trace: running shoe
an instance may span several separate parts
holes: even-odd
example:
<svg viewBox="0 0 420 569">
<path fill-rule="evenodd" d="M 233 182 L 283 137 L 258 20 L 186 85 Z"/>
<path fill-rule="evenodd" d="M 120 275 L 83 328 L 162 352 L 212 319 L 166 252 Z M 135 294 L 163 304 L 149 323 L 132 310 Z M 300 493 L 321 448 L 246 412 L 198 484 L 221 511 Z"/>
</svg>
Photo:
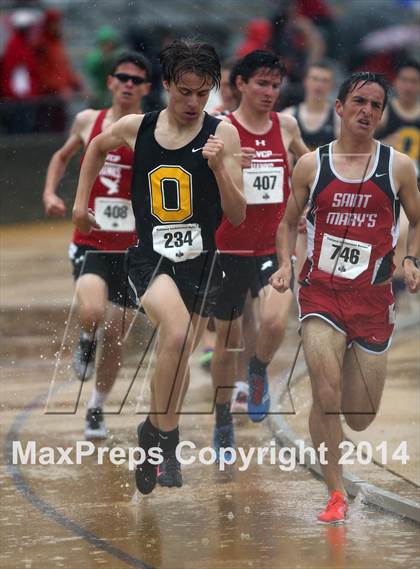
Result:
<svg viewBox="0 0 420 569">
<path fill-rule="evenodd" d="M 211 366 L 211 362 L 213 355 L 213 348 L 209 348 L 204 350 L 203 351 L 199 359 L 199 363 L 201 367 L 207 371 L 209 371 Z"/>
<path fill-rule="evenodd" d="M 94 372 L 95 364 L 96 344 L 97 346 L 96 340 L 85 339 L 81 334 L 76 348 L 73 355 L 73 366 L 77 376 L 80 381 L 85 381 L 91 378 Z"/>
<path fill-rule="evenodd" d="M 222 448 L 226 449 L 235 447 L 235 443 L 234 428 L 233 423 L 232 423 L 219 427 L 215 426 L 214 430 L 213 441 L 213 447 L 217 454 L 217 461 L 219 461 L 220 451 Z M 225 452 L 225 456 L 228 461 L 231 457 L 232 456 L 230 452 Z"/>
<path fill-rule="evenodd" d="M 166 487 L 181 487 L 183 483 L 181 470 L 181 466 L 175 455 L 175 450 L 171 450 L 163 453 L 163 461 L 158 467 L 158 471 L 157 476 L 159 485 Z"/>
<path fill-rule="evenodd" d="M 107 431 L 103 417 L 103 413 L 101 408 L 91 408 L 87 410 L 85 428 L 85 440 L 106 439 L 107 437 Z"/>
<path fill-rule="evenodd" d="M 348 501 L 346 496 L 342 493 L 338 491 L 334 491 L 331 495 L 326 506 L 325 510 L 318 515 L 318 520 L 320 523 L 329 524 L 344 522 L 348 508 Z"/>
<path fill-rule="evenodd" d="M 146 459 L 143 463 L 136 466 L 135 473 L 135 477 L 136 485 L 140 493 L 145 494 L 149 494 L 155 487 L 157 479 L 157 466 L 150 463 L 147 458 L 148 451 L 149 449 L 144 447 L 141 442 L 141 433 L 144 422 L 143 422 L 138 425 L 137 431 L 138 437 L 138 446 L 145 449 L 146 453 Z"/>
<path fill-rule="evenodd" d="M 248 370 L 248 383 L 249 387 L 248 406 L 248 414 L 250 419 L 254 422 L 260 422 L 267 416 L 270 406 L 270 400 L 267 371 L 262 375 L 255 374 Z"/>
<path fill-rule="evenodd" d="M 232 394 L 230 411 L 234 414 L 246 414 L 248 408 L 247 406 L 249 389 L 248 384 L 242 381 L 235 382 L 235 386 Z"/>
</svg>

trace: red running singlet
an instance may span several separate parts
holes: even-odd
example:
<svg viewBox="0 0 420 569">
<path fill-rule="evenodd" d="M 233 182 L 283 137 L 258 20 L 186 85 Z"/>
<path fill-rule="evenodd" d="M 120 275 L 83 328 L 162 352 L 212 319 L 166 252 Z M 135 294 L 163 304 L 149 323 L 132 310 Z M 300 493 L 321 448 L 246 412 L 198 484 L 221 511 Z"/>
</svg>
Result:
<svg viewBox="0 0 420 569">
<path fill-rule="evenodd" d="M 310 208 L 307 217 L 308 245 L 308 258 L 302 270 L 299 280 L 304 284 L 323 284 L 338 289 L 346 289 L 364 287 L 384 282 L 391 277 L 394 269 L 393 256 L 399 232 L 399 218 L 400 202 L 393 182 L 392 169 L 394 149 L 377 142 L 377 149 L 374 163 L 364 180 L 348 180 L 338 174 L 333 163 L 332 143 L 317 149 L 318 168 L 309 199 Z"/>
<path fill-rule="evenodd" d="M 94 211 L 97 222 L 101 225 L 101 230 L 93 230 L 88 234 L 83 234 L 75 228 L 72 241 L 77 245 L 83 245 L 105 251 L 124 251 L 137 242 L 137 236 L 135 230 L 135 222 L 131 202 L 131 183 L 133 158 L 134 154 L 131 149 L 123 146 L 107 154 L 105 162 L 99 174 L 94 183 L 89 200 L 88 207 Z M 102 132 L 102 126 L 108 109 L 103 109 L 99 113 L 92 129 L 88 144 L 96 136 Z"/>
<path fill-rule="evenodd" d="M 260 256 L 272 254 L 276 252 L 275 238 L 278 225 L 284 213 L 289 193 L 289 175 L 287 153 L 282 139 L 279 120 L 277 112 L 271 112 L 270 116 L 272 123 L 270 130 L 264 134 L 254 134 L 243 127 L 232 114 L 228 115 L 229 119 L 239 132 L 241 146 L 254 148 L 256 152 L 251 168 L 243 169 L 244 187 L 247 201 L 246 218 L 243 223 L 238 226 L 233 226 L 224 216 L 216 234 L 216 243 L 219 251 L 229 251 L 233 254 L 245 256 Z"/>
</svg>

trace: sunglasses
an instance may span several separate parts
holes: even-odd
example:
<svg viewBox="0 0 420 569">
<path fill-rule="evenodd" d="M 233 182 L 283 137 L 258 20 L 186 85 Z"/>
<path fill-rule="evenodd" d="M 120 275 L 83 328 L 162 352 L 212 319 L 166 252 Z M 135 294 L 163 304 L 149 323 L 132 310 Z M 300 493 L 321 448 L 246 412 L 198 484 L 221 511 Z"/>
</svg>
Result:
<svg viewBox="0 0 420 569">
<path fill-rule="evenodd" d="M 148 80 L 142 77 L 130 75 L 125 73 L 116 73 L 112 76 L 118 79 L 117 80 L 123 83 L 126 83 L 131 80 L 133 84 L 137 86 L 148 82 Z"/>
</svg>

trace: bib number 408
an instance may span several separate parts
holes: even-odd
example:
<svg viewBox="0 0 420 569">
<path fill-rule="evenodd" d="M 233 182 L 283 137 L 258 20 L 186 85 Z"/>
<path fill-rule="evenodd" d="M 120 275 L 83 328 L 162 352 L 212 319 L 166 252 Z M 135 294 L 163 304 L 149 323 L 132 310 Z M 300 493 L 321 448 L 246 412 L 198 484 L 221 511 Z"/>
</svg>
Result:
<svg viewBox="0 0 420 569">
<path fill-rule="evenodd" d="M 107 205 L 103 213 L 106 216 L 110 219 L 123 219 L 127 218 L 128 210 L 128 206 L 124 205 L 120 206 L 121 205 Z"/>
<path fill-rule="evenodd" d="M 168 233 L 170 232 L 164 234 L 165 248 L 172 248 L 174 247 L 179 248 L 185 245 L 192 246 L 193 242 L 192 235 L 191 231 L 187 231 L 183 234 L 184 233 L 180 232 Z"/>
</svg>

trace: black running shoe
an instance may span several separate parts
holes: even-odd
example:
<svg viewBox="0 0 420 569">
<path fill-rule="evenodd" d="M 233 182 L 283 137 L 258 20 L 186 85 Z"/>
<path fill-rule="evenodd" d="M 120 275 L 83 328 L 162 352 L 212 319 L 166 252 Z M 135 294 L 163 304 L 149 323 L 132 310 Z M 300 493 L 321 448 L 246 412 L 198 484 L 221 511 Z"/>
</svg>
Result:
<svg viewBox="0 0 420 569">
<path fill-rule="evenodd" d="M 150 463 L 146 457 L 145 462 L 136 466 L 135 473 L 135 477 L 136 485 L 140 493 L 144 494 L 148 494 L 152 492 L 156 485 L 157 479 L 157 465 L 150 464 Z M 145 449 L 147 458 L 147 453 L 148 449 L 143 446 L 141 442 L 141 433 L 144 422 L 143 422 L 138 425 L 137 431 L 138 437 L 138 446 Z"/>
<path fill-rule="evenodd" d="M 103 413 L 101 408 L 91 408 L 87 410 L 85 428 L 85 440 L 106 439 L 107 437 L 107 431 L 103 417 Z"/>
<path fill-rule="evenodd" d="M 163 462 L 159 465 L 158 470 L 158 481 L 159 485 L 166 487 L 181 487 L 183 483 L 181 470 L 181 466 L 175 455 L 175 450 L 171 450 L 163 453 Z"/>
</svg>

